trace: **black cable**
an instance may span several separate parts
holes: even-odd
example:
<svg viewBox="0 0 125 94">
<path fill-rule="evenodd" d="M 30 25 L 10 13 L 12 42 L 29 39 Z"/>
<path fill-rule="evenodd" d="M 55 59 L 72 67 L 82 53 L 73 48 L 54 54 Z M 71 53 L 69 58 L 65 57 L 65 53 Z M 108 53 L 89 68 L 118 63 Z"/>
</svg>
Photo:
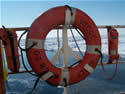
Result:
<svg viewBox="0 0 125 94">
<path fill-rule="evenodd" d="M 22 48 L 21 49 L 20 42 L 20 41 L 24 34 L 25 34 L 29 31 L 27 29 L 24 33 L 23 31 L 23 35 L 22 33 L 19 39 L 18 44 L 18 45 L 20 49 L 22 62 L 25 69 L 28 73 L 36 77 L 38 77 L 36 81 L 35 82 L 33 89 L 28 93 L 26 94 L 31 94 L 35 89 L 37 85 L 39 80 L 41 77 L 38 76 L 40 75 L 34 74 L 33 73 L 29 71 L 24 62 L 23 53 L 23 51 L 29 51 L 33 46 L 30 47 L 26 49 Z"/>
<path fill-rule="evenodd" d="M 32 94 L 34 90 L 35 90 L 37 86 L 39 81 L 44 74 L 48 72 L 49 71 L 45 71 L 43 72 L 37 76 L 39 78 L 37 78 L 33 87 L 31 91 L 25 94 Z"/>
<path fill-rule="evenodd" d="M 13 44 L 14 46 L 13 39 L 13 35 L 5 28 L 6 27 L 2 25 L 3 30 L 6 31 L 7 34 L 10 41 L 11 49 L 13 58 L 14 68 L 14 72 L 17 72 L 17 65 L 14 63 L 16 63 L 15 59 L 16 61 L 15 57 L 14 48 Z M 15 94 L 17 93 L 13 93 L 9 85 L 7 79 L 5 82 L 7 88 L 11 93 L 9 94 Z M 8 44 L 6 42 L 2 40 L 5 46 Z"/>
<path fill-rule="evenodd" d="M 20 43 L 20 41 L 24 34 L 25 34 L 29 31 L 26 29 L 26 31 L 22 33 L 18 41 L 18 45 L 20 49 L 22 62 L 25 69 L 28 73 L 34 76 L 39 76 L 37 74 L 33 74 L 33 73 L 29 71 L 24 62 L 23 53 L 23 51 L 29 51 L 34 45 L 31 46 L 31 47 L 24 49 L 25 48 L 21 48 Z"/>
<path fill-rule="evenodd" d="M 21 50 L 26 51 L 26 49 L 22 48 L 21 49 L 20 42 L 20 41 L 23 35 L 29 31 L 26 29 L 25 32 L 23 32 L 19 38 L 18 42 L 18 46 Z"/>
<path fill-rule="evenodd" d="M 2 25 L 3 30 L 7 32 L 9 34 L 11 33 L 6 29 L 4 25 Z"/>
<path fill-rule="evenodd" d="M 81 60 L 78 61 L 69 66 L 69 68 L 73 67 L 75 65 L 79 64 Z"/>
<path fill-rule="evenodd" d="M 67 79 L 65 78 L 63 79 L 65 84 L 64 87 L 67 87 L 68 86 Z"/>
<path fill-rule="evenodd" d="M 71 16 L 73 14 L 72 9 L 69 5 L 65 5 L 71 12 Z M 74 27 L 76 30 L 84 40 L 85 40 L 85 39 L 78 29 L 75 27 Z"/>
<path fill-rule="evenodd" d="M 103 57 L 104 57 L 101 51 L 97 48 L 94 50 L 97 51 L 100 55 L 100 62 L 101 66 L 103 66 Z M 102 69 L 103 69 L 104 68 L 102 68 Z"/>
<path fill-rule="evenodd" d="M 94 50 L 97 51 L 100 55 L 101 60 L 99 61 L 102 62 L 103 61 L 103 57 L 104 57 L 101 51 L 97 48 Z"/>
<path fill-rule="evenodd" d="M 21 57 L 23 65 L 26 71 L 30 74 L 34 76 L 38 76 L 37 77 L 39 76 L 37 74 L 33 74 L 33 73 L 29 71 L 24 62 L 23 53 L 22 49 L 20 49 L 21 51 Z"/>
<path fill-rule="evenodd" d="M 84 40 L 86 39 L 84 37 L 76 27 L 74 27 L 75 29 L 83 39 Z"/>
<path fill-rule="evenodd" d="M 72 9 L 69 5 L 65 5 L 71 12 L 71 16 L 73 14 Z"/>
<path fill-rule="evenodd" d="M 21 48 L 20 43 L 20 41 L 24 34 L 26 34 L 28 31 L 26 28 L 25 32 L 22 33 L 18 41 L 18 45 L 21 50 L 24 51 L 29 51 L 32 47 L 33 49 L 33 45 L 34 46 L 38 43 L 34 43 L 28 48 L 23 49 L 25 48 Z"/>
<path fill-rule="evenodd" d="M 42 76 L 37 78 L 33 87 L 31 91 L 26 94 L 32 94 L 32 92 L 36 89 L 36 85 L 37 86 L 39 81 Z"/>
<path fill-rule="evenodd" d="M 23 33 L 20 37 L 18 43 L 18 45 L 20 49 L 21 53 L 21 57 L 23 65 L 26 71 L 30 74 L 36 77 L 37 77 L 37 78 L 33 87 L 31 91 L 26 94 L 31 94 L 35 89 L 38 84 L 38 83 L 40 79 L 46 72 L 42 72 L 41 74 L 33 74 L 33 73 L 29 71 L 24 62 L 23 53 L 23 51 L 29 51 L 32 47 L 36 45 L 36 44 L 31 45 L 31 47 L 24 49 L 25 48 L 21 48 L 20 43 L 20 41 L 24 34 L 28 32 L 28 30 L 27 30 L 24 32 Z"/>
</svg>

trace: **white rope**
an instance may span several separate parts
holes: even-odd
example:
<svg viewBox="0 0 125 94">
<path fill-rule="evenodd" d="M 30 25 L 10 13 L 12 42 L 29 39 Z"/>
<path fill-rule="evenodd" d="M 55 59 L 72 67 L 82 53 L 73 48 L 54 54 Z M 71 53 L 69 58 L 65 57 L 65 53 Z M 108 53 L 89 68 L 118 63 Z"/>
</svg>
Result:
<svg viewBox="0 0 125 94">
<path fill-rule="evenodd" d="M 81 50 L 80 49 L 79 45 L 78 44 L 72 31 L 71 27 L 70 26 L 70 30 L 75 43 L 82 57 L 84 56 Z"/>
<path fill-rule="evenodd" d="M 67 26 L 64 26 L 63 29 L 62 36 L 63 40 L 63 44 L 62 48 L 60 48 L 56 54 L 52 59 L 51 61 L 53 65 L 54 63 L 55 65 L 56 61 L 60 58 L 60 55 L 61 57 L 63 53 L 63 58 L 64 62 L 63 60 L 65 68 L 67 66 L 69 61 L 68 54 L 69 54 L 77 60 L 79 61 L 81 59 L 80 56 L 75 53 L 68 45 L 67 32 Z"/>
<path fill-rule="evenodd" d="M 81 60 L 80 56 L 78 55 L 68 46 L 67 50 L 68 48 L 68 53 L 78 61 Z"/>
<path fill-rule="evenodd" d="M 67 47 L 68 49 L 68 41 L 67 37 L 68 39 L 67 34 L 67 26 L 65 24 L 63 27 L 62 37 L 63 39 L 63 49 L 64 55 L 63 56 L 64 68 L 66 68 L 69 62 L 68 51 Z"/>
<path fill-rule="evenodd" d="M 58 52 L 60 48 L 60 44 L 59 35 L 59 29 L 57 29 L 57 36 L 58 48 Z M 61 57 L 58 58 L 59 62 L 59 67 L 61 67 Z"/>
<path fill-rule="evenodd" d="M 63 53 L 63 48 L 59 49 L 59 50 L 56 54 L 52 59 L 51 62 L 53 64 L 55 64 L 57 60 Z"/>
</svg>

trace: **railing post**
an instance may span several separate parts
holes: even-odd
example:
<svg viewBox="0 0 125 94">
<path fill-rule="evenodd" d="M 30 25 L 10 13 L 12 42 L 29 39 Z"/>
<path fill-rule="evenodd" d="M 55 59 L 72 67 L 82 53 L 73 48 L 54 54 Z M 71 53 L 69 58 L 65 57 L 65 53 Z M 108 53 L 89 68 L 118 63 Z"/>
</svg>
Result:
<svg viewBox="0 0 125 94">
<path fill-rule="evenodd" d="M 0 42 L 0 94 L 5 94 L 5 86 L 3 73 L 3 69 L 2 58 L 1 45 L 1 39 Z"/>
</svg>

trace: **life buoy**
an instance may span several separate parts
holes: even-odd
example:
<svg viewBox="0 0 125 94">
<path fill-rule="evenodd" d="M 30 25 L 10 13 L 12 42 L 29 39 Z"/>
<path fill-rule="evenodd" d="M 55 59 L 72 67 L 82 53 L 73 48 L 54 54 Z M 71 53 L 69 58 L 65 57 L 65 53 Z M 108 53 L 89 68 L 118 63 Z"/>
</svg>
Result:
<svg viewBox="0 0 125 94">
<path fill-rule="evenodd" d="M 119 55 L 118 52 L 118 34 L 117 30 L 113 28 L 111 29 L 109 28 L 107 35 L 108 33 L 108 63 L 106 64 L 112 64 L 115 59 L 116 61 L 116 66 L 114 74 L 113 73 L 112 77 L 109 78 L 106 73 L 105 69 L 102 62 L 101 61 L 102 65 L 101 63 L 102 67 L 103 71 L 104 71 L 104 75 L 107 80 L 113 80 L 115 77 L 117 73 L 118 68 L 117 70 L 118 66 Z"/>
<path fill-rule="evenodd" d="M 38 17 L 32 24 L 27 35 L 26 42 L 26 48 L 28 48 L 35 43 L 38 45 L 33 46 L 30 50 L 26 52 L 29 63 L 31 67 L 35 73 L 39 74 L 43 73 L 42 79 L 48 82 L 49 84 L 54 85 L 62 85 L 60 86 L 70 85 L 82 81 L 80 80 L 84 80 L 90 73 L 92 73 L 97 64 L 100 57 L 100 55 L 96 50 L 96 49 L 101 50 L 101 39 L 97 28 L 95 24 L 91 19 L 90 17 L 80 10 L 76 8 L 71 8 L 72 12 L 72 14 L 70 18 L 72 19 L 71 21 L 67 21 L 67 23 L 71 24 L 71 22 L 74 27 L 78 28 L 85 37 L 86 45 L 86 50 L 84 58 L 83 57 L 79 64 L 73 67 L 66 69 L 57 68 L 57 67 L 51 64 L 46 55 L 44 48 L 44 43 L 47 35 L 52 29 L 57 27 L 57 26 L 65 24 L 65 13 L 69 8 L 66 7 L 68 6 L 60 6 L 62 7 L 57 7 L 50 9 Z"/>
<path fill-rule="evenodd" d="M 118 60 L 119 59 L 118 48 L 118 34 L 117 30 L 113 28 L 114 29 L 109 30 L 108 35 L 108 46 L 109 56 L 108 54 L 109 58 L 109 62 L 107 63 L 111 63 L 115 60 Z"/>
<path fill-rule="evenodd" d="M 13 72 L 18 72 L 20 68 L 19 54 L 18 51 L 17 36 L 16 31 L 15 30 L 11 30 L 7 31 L 12 35 L 10 36 L 8 35 L 7 32 L 2 29 L 0 29 L 0 37 L 4 44 L 6 56 L 8 68 L 9 69 Z M 14 43 L 10 42 L 9 36 L 10 37 L 13 39 L 12 41 L 14 41 L 12 42 Z M 13 45 L 13 49 L 12 47 Z"/>
</svg>

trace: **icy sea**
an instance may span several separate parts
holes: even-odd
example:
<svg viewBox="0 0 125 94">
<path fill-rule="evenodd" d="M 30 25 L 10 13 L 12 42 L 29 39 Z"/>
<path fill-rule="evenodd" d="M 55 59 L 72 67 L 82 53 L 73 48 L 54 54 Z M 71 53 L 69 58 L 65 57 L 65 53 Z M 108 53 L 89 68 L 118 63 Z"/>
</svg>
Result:
<svg viewBox="0 0 125 94">
<path fill-rule="evenodd" d="M 71 85 L 69 88 L 69 94 L 119 94 L 123 92 L 125 92 L 125 64 L 121 63 L 122 64 L 118 64 L 118 71 L 116 77 L 112 80 L 107 80 L 105 79 L 103 70 L 102 70 L 101 66 L 97 66 L 93 73 L 90 75 L 83 81 L 74 85 Z M 33 76 L 27 73 L 22 73 L 24 74 L 13 74 L 9 75 L 8 80 L 9 87 L 11 88 L 11 91 L 10 91 L 6 88 L 7 91 L 6 94 L 12 94 L 10 93 L 19 94 L 26 94 L 31 91 L 33 87 L 36 80 L 36 77 Z M 40 80 L 36 88 L 33 92 L 32 94 L 64 94 L 64 88 L 62 87 L 55 87 L 48 84 L 42 80 Z M 57 46 L 57 39 L 54 37 L 48 37 L 46 40 L 45 45 L 46 53 L 49 59 L 50 59 L 56 54 Z M 120 61 L 121 61 L 125 60 L 125 31 L 124 33 L 122 29 L 119 33 L 119 47 Z M 102 46 L 102 50 L 104 57 L 103 61 L 106 62 L 107 62 L 107 55 L 108 51 L 107 47 L 107 33 L 105 32 L 101 33 L 99 34 L 101 34 Z M 106 72 L 109 77 L 111 77 L 113 74 L 115 70 L 115 64 L 113 65 L 105 65 Z M 85 41 L 80 37 L 76 37 L 76 41 L 77 40 L 79 45 L 82 50 L 83 54 L 85 50 Z M 71 36 L 68 41 L 71 48 L 78 53 L 78 50 Z M 26 57 L 24 53 L 24 58 L 27 66 L 30 70 L 31 69 L 29 65 Z M 69 57 L 69 62 L 74 62 L 75 59 L 71 57 Z M 24 40 L 22 40 L 21 43 L 22 46 L 24 46 Z M 25 70 L 23 67 L 23 65 L 21 65 L 21 70 Z M 61 38 L 60 40 L 60 44 L 62 42 Z M 62 46 L 61 44 L 60 46 Z M 79 90 L 78 88 L 79 86 Z"/>
</svg>

